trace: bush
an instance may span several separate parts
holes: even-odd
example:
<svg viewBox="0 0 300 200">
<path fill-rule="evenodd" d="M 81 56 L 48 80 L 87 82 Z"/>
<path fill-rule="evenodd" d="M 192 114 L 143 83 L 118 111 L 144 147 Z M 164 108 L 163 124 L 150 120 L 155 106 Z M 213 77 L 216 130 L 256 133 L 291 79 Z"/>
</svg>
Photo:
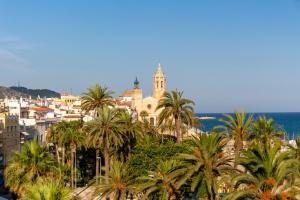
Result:
<svg viewBox="0 0 300 200">
<path fill-rule="evenodd" d="M 184 144 L 179 144 L 175 143 L 174 139 L 170 137 L 165 137 L 162 142 L 162 137 L 145 136 L 133 149 L 131 158 L 128 163 L 129 165 L 129 174 L 133 179 L 140 176 L 147 175 L 147 171 L 154 171 L 159 163 L 163 161 L 169 160 L 175 157 L 178 153 L 182 153 L 187 151 L 187 144 L 183 143 Z"/>
</svg>

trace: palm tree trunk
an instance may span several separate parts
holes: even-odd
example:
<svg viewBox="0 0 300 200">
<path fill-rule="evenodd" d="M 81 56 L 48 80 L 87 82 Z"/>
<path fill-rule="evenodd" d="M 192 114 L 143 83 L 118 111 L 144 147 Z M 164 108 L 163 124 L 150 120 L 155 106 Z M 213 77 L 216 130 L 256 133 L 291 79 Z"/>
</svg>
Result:
<svg viewBox="0 0 300 200">
<path fill-rule="evenodd" d="M 235 146 L 235 153 L 234 168 L 236 168 L 237 167 L 240 154 L 240 150 L 242 149 L 243 141 L 239 142 L 241 141 L 236 141 L 237 143 Z"/>
<path fill-rule="evenodd" d="M 96 171 L 95 169 L 96 173 L 96 185 L 100 184 L 99 183 L 99 158 L 100 154 L 99 156 L 100 151 L 98 146 L 96 149 Z"/>
<path fill-rule="evenodd" d="M 58 163 L 59 165 L 60 163 L 60 158 L 58 149 L 58 145 L 56 144 L 55 143 L 56 155 Z"/>
<path fill-rule="evenodd" d="M 109 149 L 107 145 L 108 144 L 104 145 L 104 149 L 105 165 L 105 184 L 109 184 L 109 173 L 110 165 L 109 161 L 110 163 Z"/>
<path fill-rule="evenodd" d="M 215 200 L 213 193 L 211 188 L 209 188 L 208 191 L 209 195 L 209 199 L 211 200 Z"/>
<path fill-rule="evenodd" d="M 62 163 L 65 164 L 65 144 L 63 144 L 62 149 Z"/>
<path fill-rule="evenodd" d="M 74 160 L 74 171 L 75 169 L 74 174 L 74 186 L 76 189 L 77 185 L 77 149 L 76 151 L 77 147 L 75 147 L 74 152 L 74 157 L 75 155 Z"/>
<path fill-rule="evenodd" d="M 175 128 L 177 140 L 177 143 L 181 143 L 182 139 L 182 137 L 180 131 L 180 127 L 179 120 L 177 116 L 175 116 Z"/>
<path fill-rule="evenodd" d="M 71 148 L 71 186 L 72 190 L 74 187 L 73 182 L 74 184 L 74 177 L 73 179 L 74 172 L 73 174 L 74 168 L 73 170 L 74 165 L 73 150 L 73 148 Z"/>
<path fill-rule="evenodd" d="M 128 149 L 128 161 L 131 157 L 131 148 L 132 150 L 131 145 L 129 142 Z"/>
<path fill-rule="evenodd" d="M 168 200 L 176 200 L 177 198 L 175 191 L 172 189 L 168 194 Z"/>
</svg>

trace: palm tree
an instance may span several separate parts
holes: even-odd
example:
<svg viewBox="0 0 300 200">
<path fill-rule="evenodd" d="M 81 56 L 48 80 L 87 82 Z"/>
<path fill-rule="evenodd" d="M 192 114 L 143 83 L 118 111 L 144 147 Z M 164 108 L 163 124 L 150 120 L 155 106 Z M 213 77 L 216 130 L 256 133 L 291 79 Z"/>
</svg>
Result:
<svg viewBox="0 0 300 200">
<path fill-rule="evenodd" d="M 142 130 L 141 123 L 133 118 L 133 116 L 128 112 L 124 110 L 122 110 L 120 111 L 119 122 L 121 127 L 120 127 L 123 133 L 126 137 L 126 140 L 123 141 L 123 144 L 119 150 L 118 155 L 123 154 L 121 153 L 125 154 L 125 160 L 128 159 L 130 159 L 132 149 L 137 142 L 142 136 Z"/>
<path fill-rule="evenodd" d="M 107 183 L 99 184 L 101 185 L 97 188 L 96 193 L 98 195 L 102 198 L 109 196 L 113 197 L 113 199 L 118 200 L 126 199 L 127 196 L 129 192 L 133 192 L 133 187 L 131 183 L 131 181 L 128 174 L 128 169 L 127 165 L 123 163 L 116 160 L 112 161 L 112 166 L 109 172 L 109 181 L 107 185 Z"/>
<path fill-rule="evenodd" d="M 82 145 L 85 139 L 85 137 L 81 129 L 82 125 L 81 121 L 72 121 L 68 123 L 68 126 L 66 131 L 62 137 L 65 142 L 70 144 L 71 152 L 71 186 L 72 188 L 77 185 L 76 183 L 77 181 L 76 176 L 77 178 L 76 167 L 77 166 L 76 164 L 77 156 L 76 151 L 78 147 L 78 146 Z"/>
<path fill-rule="evenodd" d="M 11 158 L 6 169 L 4 173 L 6 184 L 11 190 L 19 195 L 24 194 L 28 185 L 33 184 L 37 181 L 38 178 L 43 177 L 52 177 L 56 176 L 57 168 L 57 163 L 53 156 L 48 153 L 46 146 L 40 146 L 35 139 L 31 142 L 29 142 L 24 145 L 21 152 L 15 152 Z"/>
<path fill-rule="evenodd" d="M 140 112 L 140 116 L 142 120 L 140 123 L 141 129 L 144 134 L 155 135 L 159 134 L 158 133 L 158 127 L 151 124 L 147 118 L 149 115 L 147 111 L 144 110 Z"/>
<path fill-rule="evenodd" d="M 164 140 L 164 139 L 169 136 L 173 136 L 176 140 L 176 134 L 175 136 L 176 131 L 176 127 L 174 122 L 175 121 L 170 118 L 170 119 L 165 120 L 160 124 L 156 128 L 158 133 L 161 133 L 156 135 L 161 137 L 162 144 Z M 182 135 L 188 133 L 189 129 L 185 124 L 181 123 L 180 127 L 180 131 Z"/>
<path fill-rule="evenodd" d="M 284 135 L 284 131 L 278 127 L 277 128 L 274 124 L 274 120 L 271 118 L 267 119 L 265 116 L 261 116 L 253 123 L 251 133 L 249 136 L 249 139 L 257 141 L 257 142 L 268 143 L 272 141 L 280 141 Z"/>
<path fill-rule="evenodd" d="M 65 139 L 67 139 L 64 136 L 66 133 L 69 126 L 69 124 L 68 122 L 63 120 L 58 123 L 53 126 L 55 126 L 54 130 L 57 131 L 57 136 L 56 136 L 58 141 L 58 145 L 61 147 L 62 151 L 62 162 L 63 166 L 65 164 L 66 150 L 66 143 L 67 143 Z"/>
<path fill-rule="evenodd" d="M 293 155 L 294 158 L 300 160 L 300 136 L 299 136 L 297 137 L 296 137 L 295 141 L 295 145 L 289 145 L 289 147 L 290 147 L 292 151 L 291 151 Z"/>
<path fill-rule="evenodd" d="M 155 171 L 151 171 L 145 176 L 139 177 L 137 180 L 137 187 L 139 191 L 143 192 L 146 197 L 157 194 L 158 193 L 160 197 L 160 199 L 165 200 L 173 200 L 177 199 L 176 189 L 175 185 L 176 177 L 172 173 L 178 164 L 179 163 L 175 160 L 168 160 L 160 163 Z"/>
<path fill-rule="evenodd" d="M 179 156 L 181 163 L 178 170 L 177 177 L 176 187 L 179 188 L 184 184 L 190 182 L 191 187 L 191 191 L 195 193 L 197 197 L 201 198 L 205 195 L 208 199 L 213 200 L 217 199 L 218 195 L 219 180 L 222 176 L 230 174 L 234 172 L 232 165 L 233 159 L 226 154 L 223 150 L 229 140 L 221 133 L 214 132 L 210 134 L 202 134 L 197 137 L 194 137 L 190 142 L 191 147 L 190 148 L 189 153 L 181 154 Z"/>
<path fill-rule="evenodd" d="M 180 143 L 182 140 L 182 135 L 180 130 L 181 124 L 181 123 L 185 123 L 188 126 L 192 125 L 193 121 L 193 109 L 192 105 L 195 103 L 191 100 L 183 98 L 183 92 L 180 92 L 176 90 L 177 91 L 166 92 L 162 98 L 161 98 L 157 107 L 156 110 L 162 109 L 161 113 L 159 115 L 159 121 L 158 125 L 163 123 L 163 121 L 171 119 L 174 120 L 175 126 L 175 134 L 177 138 L 177 142 Z"/>
<path fill-rule="evenodd" d="M 28 186 L 29 188 L 26 193 L 21 199 L 22 200 L 67 200 L 71 199 L 70 190 L 66 188 L 58 182 L 49 180 L 42 179 L 42 180 L 37 181 L 37 183 L 31 186 Z"/>
<path fill-rule="evenodd" d="M 144 122 L 146 119 L 146 117 L 150 116 L 149 115 L 147 111 L 144 110 L 140 112 L 140 116 Z"/>
<path fill-rule="evenodd" d="M 176 132 L 176 127 L 174 122 L 175 121 L 170 118 L 165 120 L 160 124 L 159 123 L 158 129 L 159 129 L 162 136 L 163 138 L 163 134 L 171 134 Z M 180 130 L 182 134 L 184 134 L 188 133 L 189 129 L 190 128 L 185 125 L 187 123 L 181 123 L 180 126 Z M 192 120 L 194 121 L 192 123 L 195 128 L 200 126 L 199 118 L 194 116 L 193 116 Z M 176 135 L 172 135 L 175 137 L 176 137 Z M 197 131 L 196 128 L 195 131 Z"/>
<path fill-rule="evenodd" d="M 120 128 L 120 121 L 119 117 L 120 115 L 120 111 L 115 109 L 111 109 L 107 107 L 102 107 L 104 108 L 97 109 L 98 117 L 91 121 L 85 124 L 85 128 L 88 135 L 87 142 L 89 146 L 92 146 L 99 150 L 101 144 L 104 150 L 105 168 L 105 183 L 108 184 L 109 182 L 109 176 L 108 171 L 109 173 L 110 159 L 110 154 L 109 150 L 113 145 L 113 147 L 120 146 L 123 142 L 125 138 L 123 133 Z M 99 156 L 97 153 L 97 160 Z M 95 178 L 98 180 L 98 177 Z"/>
<path fill-rule="evenodd" d="M 51 125 L 47 130 L 46 140 L 48 143 L 52 143 L 54 146 L 55 150 L 58 163 L 60 164 L 60 160 L 59 149 L 58 143 L 59 137 L 57 129 L 56 131 L 56 127 L 55 125 Z"/>
<path fill-rule="evenodd" d="M 143 120 L 140 125 L 141 125 L 142 131 L 144 134 L 151 135 L 157 135 L 159 131 L 158 128 L 158 126 L 156 126 L 152 125 L 147 119 L 145 120 Z"/>
<path fill-rule="evenodd" d="M 97 109 L 102 107 L 105 106 L 113 106 L 114 104 L 112 98 L 112 96 L 113 92 L 107 89 L 109 88 L 105 87 L 104 87 L 98 84 L 95 84 L 95 85 L 87 89 L 87 90 L 81 97 L 81 106 L 82 110 L 89 112 L 90 111 L 94 111 L 95 117 L 97 114 Z"/>
<path fill-rule="evenodd" d="M 114 105 L 112 97 L 113 92 L 109 90 L 108 89 L 107 87 L 103 87 L 99 84 L 95 84 L 95 85 L 87 89 L 87 90 L 81 97 L 81 106 L 82 110 L 87 112 L 92 111 L 94 112 L 94 117 L 98 116 L 97 110 L 105 106 L 112 106 Z M 96 184 L 98 184 L 99 174 L 99 160 L 100 150 L 98 145 L 97 144 L 96 151 Z"/>
<path fill-rule="evenodd" d="M 299 192 L 299 187 L 294 184 L 294 178 L 299 176 L 299 172 L 296 170 L 299 165 L 299 160 L 291 158 L 291 152 L 289 151 L 281 152 L 281 144 L 277 143 L 273 144 L 265 143 L 253 143 L 247 150 L 243 151 L 239 160 L 239 164 L 243 166 L 247 171 L 247 173 L 238 174 L 237 176 L 233 178 L 233 185 L 236 190 L 227 196 L 226 199 L 234 200 L 239 199 L 259 199 L 263 200 L 284 199 L 285 196 L 296 190 Z"/>
<path fill-rule="evenodd" d="M 253 115 L 249 115 L 249 116 L 244 112 L 236 112 L 232 115 L 228 114 L 223 114 L 225 118 L 220 119 L 219 121 L 225 124 L 217 127 L 215 128 L 219 128 L 223 129 L 226 134 L 230 135 L 234 141 L 235 155 L 235 159 L 237 162 L 241 149 L 245 148 L 244 147 L 244 142 L 247 138 L 249 133 L 253 117 Z M 235 165 L 236 167 L 236 163 L 235 161 Z"/>
<path fill-rule="evenodd" d="M 299 136 L 295 138 L 295 143 L 293 144 L 288 144 L 288 146 L 290 150 L 292 158 L 296 159 L 296 160 L 300 161 L 300 136 Z M 292 179 L 295 180 L 295 185 L 298 185 L 300 189 L 300 178 L 298 177 L 297 176 L 298 172 L 300 175 L 300 165 L 298 165 L 298 169 L 294 169 L 297 171 Z"/>
</svg>

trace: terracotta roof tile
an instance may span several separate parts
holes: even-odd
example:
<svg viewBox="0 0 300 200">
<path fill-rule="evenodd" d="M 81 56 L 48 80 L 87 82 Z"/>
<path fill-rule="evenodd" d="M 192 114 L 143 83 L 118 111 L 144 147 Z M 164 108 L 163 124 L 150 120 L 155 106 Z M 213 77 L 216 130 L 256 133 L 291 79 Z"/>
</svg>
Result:
<svg viewBox="0 0 300 200">
<path fill-rule="evenodd" d="M 52 109 L 45 107 L 34 107 L 30 109 L 40 112 L 47 112 L 52 110 Z"/>
<path fill-rule="evenodd" d="M 134 90 L 126 90 L 119 96 L 124 97 L 132 97 L 134 94 Z"/>
</svg>

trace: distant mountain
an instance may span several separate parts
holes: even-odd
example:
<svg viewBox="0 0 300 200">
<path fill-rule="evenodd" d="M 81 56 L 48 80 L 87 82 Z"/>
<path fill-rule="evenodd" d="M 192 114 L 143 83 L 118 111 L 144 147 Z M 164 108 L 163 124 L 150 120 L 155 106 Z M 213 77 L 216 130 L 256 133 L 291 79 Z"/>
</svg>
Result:
<svg viewBox="0 0 300 200">
<path fill-rule="evenodd" d="M 4 99 L 6 96 L 9 97 L 29 97 L 29 95 L 25 94 L 20 92 L 7 87 L 0 86 L 0 99 Z"/>
<path fill-rule="evenodd" d="M 54 91 L 47 89 L 30 89 L 23 87 L 19 87 L 13 86 L 9 88 L 11 89 L 18 92 L 34 97 L 36 97 L 40 96 L 42 99 L 43 97 L 50 98 L 59 98 L 61 97 L 60 93 L 58 93 Z"/>
</svg>

